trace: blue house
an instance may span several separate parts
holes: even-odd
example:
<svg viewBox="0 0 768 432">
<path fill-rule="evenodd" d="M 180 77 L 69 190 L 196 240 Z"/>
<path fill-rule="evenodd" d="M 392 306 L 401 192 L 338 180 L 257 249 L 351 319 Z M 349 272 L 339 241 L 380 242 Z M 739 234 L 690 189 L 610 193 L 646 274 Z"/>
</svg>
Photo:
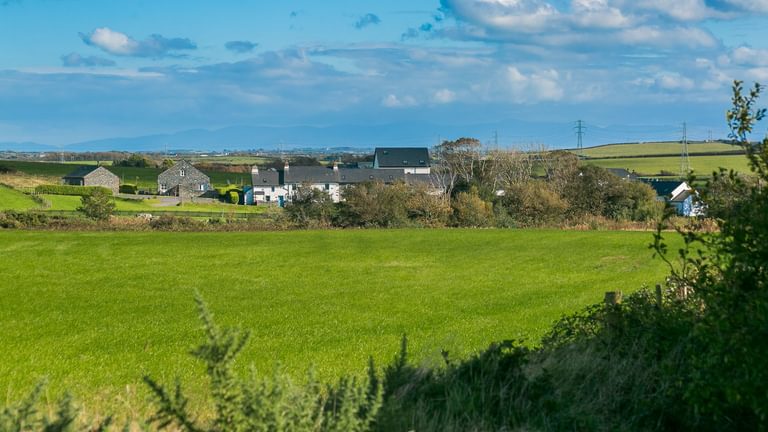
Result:
<svg viewBox="0 0 768 432">
<path fill-rule="evenodd" d="M 677 214 L 683 216 L 699 216 L 704 213 L 700 205 L 694 201 L 696 193 L 685 181 L 672 181 L 652 180 L 643 180 L 648 184 L 656 191 L 657 200 L 665 202 L 674 208 Z"/>
</svg>

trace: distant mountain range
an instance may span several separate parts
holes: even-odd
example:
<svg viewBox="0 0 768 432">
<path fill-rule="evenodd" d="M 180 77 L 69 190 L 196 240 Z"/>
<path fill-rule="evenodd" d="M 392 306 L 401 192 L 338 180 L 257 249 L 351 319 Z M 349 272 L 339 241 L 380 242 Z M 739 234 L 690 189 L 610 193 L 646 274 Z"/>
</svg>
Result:
<svg viewBox="0 0 768 432">
<path fill-rule="evenodd" d="M 98 151 L 158 152 L 183 150 L 208 152 L 230 150 L 280 150 L 342 148 L 368 149 L 376 147 L 390 147 L 433 146 L 444 139 L 454 139 L 465 136 L 477 138 L 490 145 L 524 148 L 533 145 L 545 145 L 549 148 L 568 148 L 575 147 L 574 125 L 569 123 L 528 122 L 512 120 L 505 122 L 471 125 L 442 125 L 418 123 L 403 123 L 384 125 L 293 126 L 289 127 L 267 126 L 233 126 L 215 130 L 193 129 L 172 133 L 130 137 L 119 137 L 80 142 L 57 146 L 33 142 L 0 142 L 0 150 L 21 152 Z M 675 139 L 667 132 L 655 135 L 649 131 L 659 130 L 659 126 L 612 126 L 600 127 L 590 125 L 585 136 L 585 146 L 615 142 L 666 140 Z"/>
</svg>

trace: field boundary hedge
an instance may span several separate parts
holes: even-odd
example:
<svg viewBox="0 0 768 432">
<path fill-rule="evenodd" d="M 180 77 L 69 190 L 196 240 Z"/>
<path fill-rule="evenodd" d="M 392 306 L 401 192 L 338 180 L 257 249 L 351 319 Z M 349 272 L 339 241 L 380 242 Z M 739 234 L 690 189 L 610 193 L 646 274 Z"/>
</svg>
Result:
<svg viewBox="0 0 768 432">
<path fill-rule="evenodd" d="M 62 195 L 79 196 L 91 196 L 95 190 L 100 190 L 110 196 L 114 194 L 110 189 L 98 186 L 85 186 L 63 185 L 39 185 L 34 188 L 34 192 L 37 194 Z"/>
</svg>

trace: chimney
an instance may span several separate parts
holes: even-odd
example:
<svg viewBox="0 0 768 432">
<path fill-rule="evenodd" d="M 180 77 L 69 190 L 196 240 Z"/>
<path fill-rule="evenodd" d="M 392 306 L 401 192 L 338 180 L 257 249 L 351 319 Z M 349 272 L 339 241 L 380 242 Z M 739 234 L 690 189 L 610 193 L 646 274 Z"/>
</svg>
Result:
<svg viewBox="0 0 768 432">
<path fill-rule="evenodd" d="M 339 170 L 339 165 L 337 161 L 334 161 L 333 166 L 333 170 L 334 172 L 338 172 Z"/>
<path fill-rule="evenodd" d="M 289 163 L 286 159 L 284 166 L 284 170 L 287 171 L 288 171 L 290 167 L 289 168 Z"/>
<path fill-rule="evenodd" d="M 258 176 L 259 172 L 258 166 L 256 165 L 254 165 L 251 170 L 252 177 L 253 176 Z"/>
</svg>

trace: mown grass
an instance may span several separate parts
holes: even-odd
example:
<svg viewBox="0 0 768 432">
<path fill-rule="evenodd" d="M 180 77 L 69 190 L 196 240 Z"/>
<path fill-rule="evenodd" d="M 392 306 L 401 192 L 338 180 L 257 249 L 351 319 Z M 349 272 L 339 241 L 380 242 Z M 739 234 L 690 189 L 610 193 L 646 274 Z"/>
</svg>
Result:
<svg viewBox="0 0 768 432">
<path fill-rule="evenodd" d="M 330 379 L 344 372 L 362 371 L 370 354 L 380 363 L 389 361 L 397 352 L 401 335 L 408 334 L 415 357 L 436 362 L 442 347 L 459 357 L 485 347 L 492 341 L 513 338 L 535 342 L 557 317 L 601 300 L 604 291 L 620 289 L 626 291 L 663 280 L 666 270 L 660 261 L 651 259 L 649 233 L 492 230 L 352 230 L 254 233 L 134 233 L 0 232 L 0 353 L 0 387 L 11 400 L 19 397 L 44 375 L 51 381 L 51 396 L 70 388 L 89 411 L 114 410 L 128 415 L 146 407 L 146 391 L 139 381 L 144 372 L 168 383 L 177 373 L 185 384 L 199 390 L 202 369 L 187 353 L 202 338 L 192 301 L 195 290 L 203 294 L 220 323 L 251 329 L 254 334 L 238 367 L 254 364 L 262 373 L 269 373 L 277 361 L 298 378 L 313 363 L 322 379 Z"/>
<path fill-rule="evenodd" d="M 0 210 L 27 210 L 40 208 L 40 205 L 29 196 L 22 193 L 12 188 L 0 184 Z"/>
<path fill-rule="evenodd" d="M 583 149 L 584 156 L 595 158 L 622 157 L 629 156 L 647 156 L 680 154 L 682 145 L 678 142 L 647 142 L 643 143 L 614 144 L 592 147 Z M 689 154 L 741 151 L 741 148 L 737 145 L 716 142 L 691 142 L 689 145 Z"/>
<path fill-rule="evenodd" d="M 29 175 L 54 177 L 61 178 L 77 169 L 77 165 L 65 163 L 17 161 L 0 161 L 0 166 L 4 166 Z M 119 177 L 122 183 L 138 184 L 139 188 L 157 189 L 157 176 L 165 170 L 158 168 L 143 168 L 112 166 L 104 166 Z M 204 171 L 210 177 L 212 185 L 221 186 L 229 184 L 249 184 L 251 180 L 249 173 L 231 173 L 215 171 Z M 87 162 L 81 165 L 88 165 Z"/>
<path fill-rule="evenodd" d="M 150 213 L 154 211 L 173 212 L 203 212 L 246 213 L 260 213 L 266 210 L 266 206 L 245 206 L 222 203 L 210 204 L 206 203 L 184 202 L 181 206 L 175 205 L 163 205 L 162 201 L 158 199 L 135 200 L 131 199 L 115 198 L 116 209 L 119 211 L 129 211 L 146 212 Z M 74 211 L 81 206 L 81 198 L 77 196 L 51 195 L 41 195 L 42 198 L 49 202 L 52 206 L 47 210 L 62 211 Z"/>
<path fill-rule="evenodd" d="M 652 176 L 658 176 L 663 171 L 679 174 L 681 160 L 679 156 L 675 157 L 622 158 L 610 159 L 596 159 L 586 160 L 585 163 L 600 166 L 606 168 L 622 168 L 637 172 L 639 175 Z M 747 158 L 742 155 L 702 156 L 692 156 L 690 158 L 690 166 L 694 173 L 700 176 L 705 177 L 711 176 L 712 172 L 716 171 L 721 167 L 743 173 L 750 173 Z"/>
</svg>

